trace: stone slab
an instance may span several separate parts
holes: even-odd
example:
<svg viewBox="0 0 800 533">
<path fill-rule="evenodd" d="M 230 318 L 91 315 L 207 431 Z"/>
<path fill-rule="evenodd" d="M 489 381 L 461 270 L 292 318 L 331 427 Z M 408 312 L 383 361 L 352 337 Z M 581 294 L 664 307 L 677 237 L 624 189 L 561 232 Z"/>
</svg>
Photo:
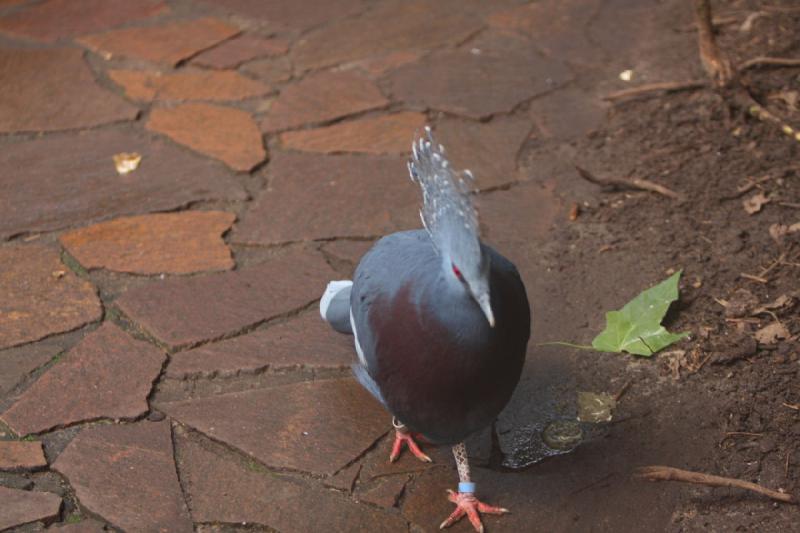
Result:
<svg viewBox="0 0 800 533">
<path fill-rule="evenodd" d="M 120 70 L 111 70 L 107 73 L 113 81 L 123 87 L 128 98 L 140 101 L 178 101 L 195 100 L 218 101 L 235 101 L 263 95 L 273 90 L 269 86 L 241 75 L 233 71 L 183 70 L 172 74 L 152 71 Z"/>
<path fill-rule="evenodd" d="M 397 157 L 355 156 L 349 155 L 331 156 L 277 152 L 268 167 L 269 187 L 256 200 L 240 222 L 235 225 L 231 238 L 233 242 L 266 244 L 347 236 L 377 236 L 390 232 L 419 226 L 418 207 L 420 195 L 416 186 L 408 179 L 405 159 Z"/>
<path fill-rule="evenodd" d="M 271 106 L 261 125 L 262 131 L 271 132 L 294 128 L 302 125 L 320 123 L 367 110 L 386 106 L 389 102 L 373 82 L 353 72 L 330 72 L 325 71 L 304 77 L 300 82 L 285 87 Z"/>
<path fill-rule="evenodd" d="M 570 80 L 572 76 L 566 65 L 557 60 L 544 57 L 535 51 L 531 45 L 519 39 L 504 37 L 485 42 L 482 46 L 438 53 L 399 68 L 388 76 L 393 96 L 415 107 L 430 108 L 476 119 L 482 119 L 498 113 L 509 113 L 523 102 L 557 88 Z"/>
<path fill-rule="evenodd" d="M 186 274 L 195 272 L 228 270 L 235 266 L 230 251 L 222 239 L 222 234 L 230 228 L 236 218 L 234 214 L 220 211 L 186 211 L 177 213 L 155 214 L 121 218 L 65 233 L 58 238 L 68 252 L 86 269 L 104 268 L 113 271 L 143 274 L 156 274 L 163 273 Z"/>
<path fill-rule="evenodd" d="M 182 423 L 194 428 L 215 440 L 225 442 L 270 467 L 291 469 L 321 475 L 331 475 L 358 457 L 388 430 L 390 418 L 377 401 L 352 378 L 299 383 L 178 402 L 160 404 L 158 408 Z"/>
<path fill-rule="evenodd" d="M 320 531 L 358 531 L 381 532 L 406 531 L 406 524 L 399 516 L 355 503 L 344 495 L 325 489 L 320 486 L 264 471 L 257 468 L 247 468 L 239 461 L 223 457 L 199 443 L 185 438 L 175 438 L 179 465 L 190 502 L 193 519 L 197 522 L 217 523 L 256 524 L 286 533 Z"/>
<path fill-rule="evenodd" d="M 46 467 L 47 463 L 44 454 L 41 442 L 35 441 L 0 441 L 0 470 L 8 471 L 19 470 L 32 470 Z"/>
<path fill-rule="evenodd" d="M 0 419 L 19 435 L 38 433 L 84 421 L 103 419 L 131 419 L 144 414 L 149 409 L 147 398 L 166 358 L 165 354 L 148 343 L 134 339 L 113 324 L 107 322 L 86 337 L 49 369 L 14 402 L 10 408 L 0 415 Z"/>
<path fill-rule="evenodd" d="M 517 157 L 531 130 L 531 122 L 523 118 L 497 117 L 489 122 L 479 123 L 452 118 L 446 118 L 437 124 L 435 130 L 436 138 L 446 149 L 449 160 L 456 169 L 470 169 L 475 177 L 474 187 L 479 190 L 497 187 L 517 180 Z"/>
<path fill-rule="evenodd" d="M 13 489 L 0 486 L 0 500 L 3 504 L 0 508 L 0 531 L 30 523 L 42 520 L 51 520 L 56 518 L 60 511 L 62 500 L 59 496 L 49 493 Z"/>
<path fill-rule="evenodd" d="M 0 397 L 4 397 L 34 371 L 52 359 L 61 349 L 50 345 L 40 346 L 41 342 L 4 350 L 0 355 Z"/>
<path fill-rule="evenodd" d="M 3 172 L 0 182 L 4 192 L 0 197 L 0 239 L 25 232 L 60 229 L 79 223 L 84 224 L 117 216 L 173 209 L 200 200 L 241 200 L 247 198 L 244 190 L 224 167 L 195 156 L 165 141 L 130 132 L 108 129 L 71 136 L 62 136 L 8 144 L 0 153 L 0 168 L 14 168 L 15 172 Z M 138 152 L 143 158 L 138 169 L 124 176 L 117 175 L 112 156 L 122 152 Z"/>
<path fill-rule="evenodd" d="M 273 86 L 292 79 L 292 64 L 288 57 L 272 57 L 252 60 L 244 64 L 240 67 L 241 71 L 257 79 L 262 82 Z"/>
<path fill-rule="evenodd" d="M 240 29 L 219 19 L 209 17 L 190 20 L 182 20 L 157 26 L 126 28 L 88 35 L 79 39 L 78 42 L 97 53 L 107 58 L 118 56 L 141 59 L 155 63 L 165 64 L 174 66 L 192 56 L 238 34 Z"/>
<path fill-rule="evenodd" d="M 55 531 L 65 533 L 105 533 L 106 531 L 104 524 L 95 520 L 84 518 L 79 522 L 53 525 L 46 530 L 49 531 Z"/>
<path fill-rule="evenodd" d="M 409 479 L 409 475 L 399 475 L 395 476 L 387 477 L 373 483 L 372 486 L 359 490 L 356 495 L 356 500 L 367 502 L 381 507 L 390 508 L 395 507 L 402 494 Z"/>
<path fill-rule="evenodd" d="M 83 430 L 67 447 L 53 465 L 53 469 L 64 475 L 68 480 L 82 506 L 122 530 L 133 532 L 167 531 L 172 532 L 192 532 L 193 528 L 182 495 L 173 458 L 173 448 L 169 421 L 145 422 L 127 425 L 103 425 Z"/>
<path fill-rule="evenodd" d="M 335 334 L 328 324 L 322 320 L 317 310 L 313 309 L 301 316 L 259 331 L 172 355 L 166 374 L 169 378 L 182 379 L 193 377 L 228 377 L 243 373 L 266 370 L 284 370 L 296 368 L 319 369 L 346 369 L 356 360 L 352 337 Z"/>
<path fill-rule="evenodd" d="M 157 108 L 152 111 L 146 127 L 150 130 L 166 135 L 176 142 L 203 154 L 221 160 L 234 170 L 248 172 L 265 159 L 266 154 L 258 127 L 249 114 L 239 109 L 201 103 L 190 103 L 171 108 Z"/>
<path fill-rule="evenodd" d="M 265 38 L 254 35 L 241 35 L 202 53 L 192 59 L 191 64 L 216 69 L 233 69 L 246 62 L 257 58 L 283 55 L 288 52 L 289 44 L 287 40 L 279 38 Z"/>
<path fill-rule="evenodd" d="M 37 245 L 23 246 L 16 245 L 0 248 L 0 292 L 3 296 L 3 302 L 0 306 L 0 349 L 40 339 L 46 336 L 72 330 L 102 318 L 102 306 L 94 288 L 90 283 L 75 276 L 61 261 L 57 251 Z"/>
<path fill-rule="evenodd" d="M 306 31 L 312 27 L 354 14 L 367 5 L 366 0 L 304 0 L 300 2 L 295 2 L 283 0 L 203 0 L 208 4 L 220 7 L 246 17 L 260 19 L 280 30 Z"/>
<path fill-rule="evenodd" d="M 331 154 L 336 153 L 356 152 L 372 154 L 401 154 L 410 153 L 411 145 L 415 135 L 423 129 L 427 120 L 425 114 L 413 112 L 401 112 L 393 114 L 367 118 L 339 123 L 329 126 L 313 129 L 287 132 L 280 135 L 280 141 L 283 148 L 296 150 Z"/>
<path fill-rule="evenodd" d="M 319 253 L 314 251 L 293 250 L 261 264 L 234 272 L 168 280 L 129 290 L 117 299 L 116 303 L 127 316 L 164 343 L 174 346 L 184 346 L 221 337 L 276 316 L 301 308 L 320 297 L 326 284 L 334 274 Z"/>
<path fill-rule="evenodd" d="M 0 48 L 0 102 L 0 133 L 17 132 L 44 132 L 84 128 L 121 121 L 135 119 L 139 110 L 116 95 L 99 86 L 84 59 L 82 51 L 68 48 L 42 49 L 22 49 Z"/>
<path fill-rule="evenodd" d="M 160 0 L 92 0 L 48 0 L 0 18 L 0 32 L 41 41 L 51 42 L 60 39 L 108 29 L 124 24 L 166 13 L 170 9 Z"/>
<path fill-rule="evenodd" d="M 291 51 L 296 64 L 302 70 L 340 64 L 399 51 L 437 48 L 459 42 L 481 28 L 482 24 L 480 18 L 471 13 L 468 5 L 474 3 L 449 0 L 435 2 L 397 0 L 382 3 L 360 17 L 347 19 L 335 24 L 329 24 L 307 34 Z"/>
</svg>

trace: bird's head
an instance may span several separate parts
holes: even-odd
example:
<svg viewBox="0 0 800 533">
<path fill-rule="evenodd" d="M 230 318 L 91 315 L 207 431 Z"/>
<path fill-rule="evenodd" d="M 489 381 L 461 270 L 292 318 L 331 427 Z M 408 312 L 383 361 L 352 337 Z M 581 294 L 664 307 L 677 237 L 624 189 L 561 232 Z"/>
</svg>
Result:
<svg viewBox="0 0 800 533">
<path fill-rule="evenodd" d="M 421 218 L 442 260 L 445 275 L 457 287 L 461 287 L 479 306 L 491 327 L 496 325 L 491 305 L 489 278 L 490 265 L 488 256 L 482 252 L 478 234 L 477 214 L 473 205 L 470 185 L 474 178 L 469 171 L 455 173 L 445 156 L 445 149 L 434 141 L 430 128 L 426 127 L 424 136 L 413 143 L 409 169 L 412 180 L 419 184 L 423 193 L 423 206 L 420 212 Z"/>
</svg>

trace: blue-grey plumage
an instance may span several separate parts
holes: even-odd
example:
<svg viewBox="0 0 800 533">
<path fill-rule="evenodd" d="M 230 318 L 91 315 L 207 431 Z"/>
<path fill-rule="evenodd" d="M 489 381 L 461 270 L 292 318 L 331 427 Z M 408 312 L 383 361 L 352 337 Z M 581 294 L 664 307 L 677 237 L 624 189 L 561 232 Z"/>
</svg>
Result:
<svg viewBox="0 0 800 533">
<path fill-rule="evenodd" d="M 477 531 L 484 531 L 477 513 L 502 514 L 508 510 L 487 505 L 475 498 L 475 485 L 471 480 L 464 438 L 490 424 L 510 399 L 522 372 L 530 330 L 530 310 L 524 285 L 514 265 L 495 250 L 479 241 L 477 219 L 468 184 L 472 179 L 470 172 L 454 173 L 444 154 L 444 148 L 435 142 L 428 127 L 425 136 L 414 143 L 408 167 L 412 180 L 420 185 L 424 199 L 420 215 L 426 231 L 419 230 L 394 233 L 380 239 L 360 261 L 353 281 L 331 281 L 320 303 L 320 313 L 337 331 L 353 334 L 359 362 L 352 366 L 357 380 L 395 416 L 396 435 L 389 461 L 396 460 L 404 443 L 419 460 L 431 461 L 415 443 L 413 431 L 434 442 L 452 444 L 460 479 L 458 492 L 450 491 L 449 499 L 457 508 L 439 527 L 447 527 L 466 514 Z"/>
</svg>

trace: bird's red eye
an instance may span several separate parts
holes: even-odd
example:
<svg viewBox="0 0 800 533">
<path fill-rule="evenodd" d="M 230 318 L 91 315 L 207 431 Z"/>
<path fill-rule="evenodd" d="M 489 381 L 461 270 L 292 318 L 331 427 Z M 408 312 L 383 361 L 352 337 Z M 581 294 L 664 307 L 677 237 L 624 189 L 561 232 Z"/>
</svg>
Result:
<svg viewBox="0 0 800 533">
<path fill-rule="evenodd" d="M 452 268 L 453 272 L 458 279 L 463 282 L 464 280 L 463 276 L 461 272 L 455 264 L 452 264 Z"/>
</svg>

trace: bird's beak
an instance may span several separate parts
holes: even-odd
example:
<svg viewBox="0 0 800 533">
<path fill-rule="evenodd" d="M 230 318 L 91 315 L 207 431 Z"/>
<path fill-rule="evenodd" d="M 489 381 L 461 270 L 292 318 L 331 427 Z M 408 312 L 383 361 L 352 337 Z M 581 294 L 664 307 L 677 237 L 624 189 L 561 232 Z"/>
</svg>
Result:
<svg viewBox="0 0 800 533">
<path fill-rule="evenodd" d="M 481 309 L 486 317 L 489 324 L 492 329 L 495 325 L 495 320 L 491 306 L 490 300 L 490 296 L 488 293 L 484 293 L 479 296 L 477 300 Z"/>
</svg>

